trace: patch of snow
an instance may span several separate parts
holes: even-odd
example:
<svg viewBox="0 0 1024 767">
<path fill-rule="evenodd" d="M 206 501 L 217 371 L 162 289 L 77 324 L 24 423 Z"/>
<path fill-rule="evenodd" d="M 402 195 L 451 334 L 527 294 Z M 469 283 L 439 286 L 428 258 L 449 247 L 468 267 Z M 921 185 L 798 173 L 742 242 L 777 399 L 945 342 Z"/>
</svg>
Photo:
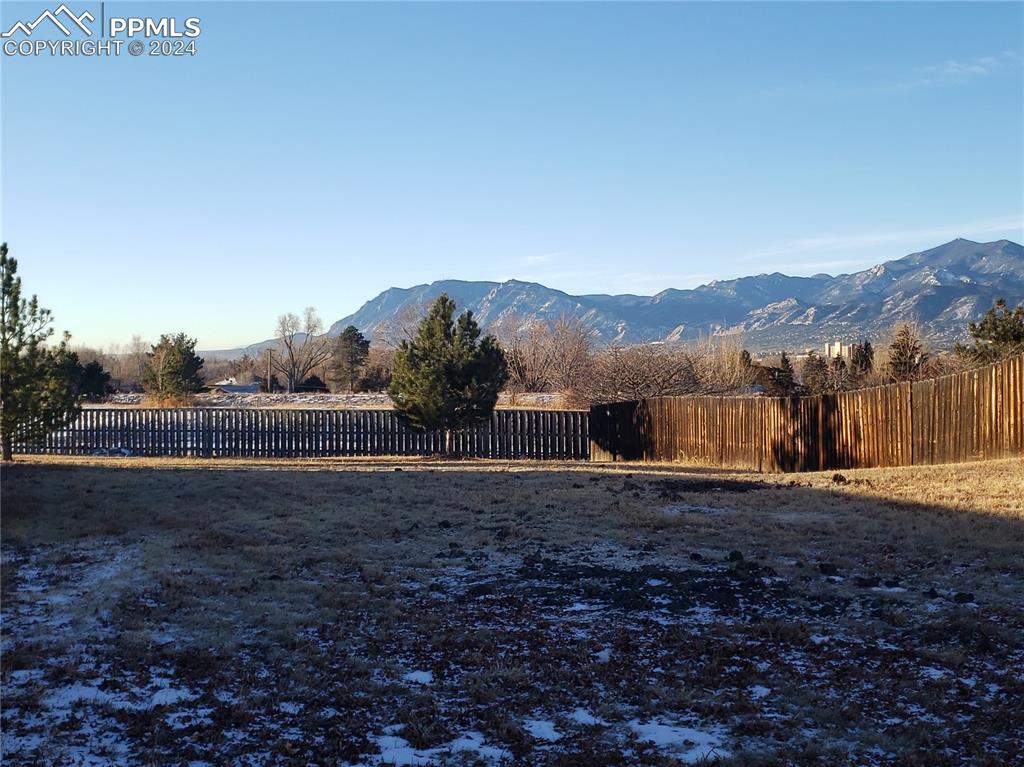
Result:
<svg viewBox="0 0 1024 767">
<path fill-rule="evenodd" d="M 713 608 L 706 606 L 696 606 L 689 609 L 687 613 L 687 617 L 692 619 L 695 623 L 706 624 L 711 623 L 717 620 L 717 613 Z"/>
<path fill-rule="evenodd" d="M 209 716 L 215 709 L 207 707 L 202 707 L 192 711 L 177 711 L 169 713 L 165 719 L 172 729 L 182 729 L 199 724 L 200 725 L 211 725 L 213 720 Z"/>
<path fill-rule="evenodd" d="M 454 740 L 442 749 L 453 753 L 466 752 L 474 752 L 482 759 L 490 761 L 509 760 L 512 754 L 504 749 L 492 746 L 486 746 L 484 735 L 476 731 L 469 731 L 461 737 Z"/>
<path fill-rule="evenodd" d="M 484 735 L 476 731 L 470 731 L 459 737 L 438 747 L 423 749 L 412 748 L 407 740 L 392 734 L 387 734 L 369 737 L 377 744 L 380 753 L 372 758 L 378 764 L 399 767 L 420 767 L 424 765 L 447 763 L 445 757 L 455 753 L 473 752 L 483 761 L 493 763 L 510 759 L 512 755 L 504 749 L 485 745 Z M 403 725 L 393 725 L 385 729 L 398 731 Z"/>
<path fill-rule="evenodd" d="M 601 609 L 601 605 L 590 604 L 579 602 L 576 602 L 565 609 L 566 612 L 587 612 Z"/>
<path fill-rule="evenodd" d="M 9 684 L 16 686 L 20 686 L 32 681 L 40 680 L 44 674 L 43 669 L 20 669 L 9 672 Z"/>
<path fill-rule="evenodd" d="M 173 704 L 196 697 L 189 689 L 178 689 L 170 687 L 159 690 L 152 695 L 149 701 L 149 706 L 153 707 Z"/>
<path fill-rule="evenodd" d="M 418 750 L 411 747 L 408 741 L 395 735 L 385 735 L 375 738 L 379 749 L 382 762 L 397 767 L 408 767 L 412 765 L 423 765 L 428 764 L 433 755 L 433 750 Z"/>
<path fill-rule="evenodd" d="M 751 698 L 756 700 L 763 699 L 771 693 L 772 689 L 761 685 L 754 685 L 748 688 Z"/>
<path fill-rule="evenodd" d="M 659 748 L 673 751 L 675 756 L 684 763 L 695 763 L 706 760 L 711 756 L 725 757 L 730 753 L 721 748 L 722 738 L 717 734 L 686 727 L 666 724 L 657 720 L 642 722 L 638 720 L 632 720 L 627 724 L 640 740 L 651 743 Z"/>
<path fill-rule="evenodd" d="M 51 709 L 68 709 L 74 704 L 82 701 L 97 702 L 109 702 L 111 698 L 109 694 L 101 690 L 96 686 L 77 683 L 56 689 L 44 698 L 43 703 Z"/>
<path fill-rule="evenodd" d="M 587 726 L 596 725 L 604 726 L 607 723 L 602 719 L 595 716 L 587 709 L 583 708 L 577 708 L 567 715 L 567 718 L 579 724 Z"/>
<path fill-rule="evenodd" d="M 404 681 L 425 685 L 431 684 L 433 681 L 433 675 L 431 671 L 414 670 L 407 673 L 402 677 Z"/>
<path fill-rule="evenodd" d="M 524 720 L 524 727 L 530 735 L 537 739 L 552 742 L 559 740 L 562 736 L 555 728 L 554 723 L 548 720 L 532 719 Z"/>
</svg>

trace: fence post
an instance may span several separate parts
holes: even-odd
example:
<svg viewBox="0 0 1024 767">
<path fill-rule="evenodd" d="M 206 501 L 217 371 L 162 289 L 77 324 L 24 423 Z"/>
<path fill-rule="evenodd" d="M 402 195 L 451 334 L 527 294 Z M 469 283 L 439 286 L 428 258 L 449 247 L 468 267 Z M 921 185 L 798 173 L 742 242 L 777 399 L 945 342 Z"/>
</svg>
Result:
<svg viewBox="0 0 1024 767">
<path fill-rule="evenodd" d="M 211 459 L 213 452 L 212 412 L 208 409 L 200 409 L 202 432 L 202 456 Z"/>
</svg>

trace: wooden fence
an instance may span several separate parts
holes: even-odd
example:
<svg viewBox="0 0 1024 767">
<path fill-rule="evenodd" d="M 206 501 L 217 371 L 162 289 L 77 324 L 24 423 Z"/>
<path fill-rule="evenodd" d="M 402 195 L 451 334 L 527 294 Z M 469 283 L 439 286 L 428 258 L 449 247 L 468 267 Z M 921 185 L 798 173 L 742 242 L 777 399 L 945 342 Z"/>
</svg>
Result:
<svg viewBox="0 0 1024 767">
<path fill-rule="evenodd" d="M 1024 455 L 1024 357 L 1018 357 L 983 368 L 935 379 L 812 397 L 777 398 L 759 397 L 668 397 L 591 407 L 590 418 L 592 460 L 633 460 L 677 462 L 775 472 L 932 464 Z"/>
<path fill-rule="evenodd" d="M 308 458 L 338 456 L 425 455 L 444 452 L 444 435 L 440 432 L 418 432 L 404 425 L 393 410 L 316 410 L 197 408 L 156 409 L 88 408 L 69 427 L 55 431 L 37 443 L 16 445 L 16 453 L 85 454 L 122 449 L 131 455 L 217 457 L 271 457 Z M 453 433 L 453 454 L 474 458 L 587 459 L 589 455 L 588 414 L 584 411 L 497 410 L 485 423 Z"/>
</svg>

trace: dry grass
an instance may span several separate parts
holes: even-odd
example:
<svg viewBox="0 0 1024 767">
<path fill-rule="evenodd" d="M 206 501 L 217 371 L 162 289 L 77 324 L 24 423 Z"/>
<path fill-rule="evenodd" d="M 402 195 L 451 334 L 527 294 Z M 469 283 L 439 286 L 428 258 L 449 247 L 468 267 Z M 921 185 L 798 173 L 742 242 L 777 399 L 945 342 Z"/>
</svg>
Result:
<svg viewBox="0 0 1024 767">
<path fill-rule="evenodd" d="M 396 725 L 410 748 L 438 748 L 474 731 L 511 761 L 527 764 L 673 764 L 697 754 L 685 744 L 659 748 L 637 738 L 635 722 L 673 723 L 717 734 L 718 752 L 738 764 L 1007 764 L 1020 754 L 1024 603 L 1024 473 L 1019 462 L 777 476 L 646 466 L 371 459 L 293 461 L 77 458 L 30 458 L 3 469 L 5 763 L 35 764 L 41 741 L 49 753 L 72 754 L 88 740 L 82 728 L 103 729 L 111 736 L 97 745 L 136 763 L 187 759 L 288 764 L 388 761 L 383 728 Z M 76 685 L 101 685 L 103 703 L 77 701 L 65 711 L 51 697 Z M 169 680 L 193 696 L 166 706 L 135 705 Z M 554 723 L 562 738 L 552 743 L 531 733 L 528 722 L 539 717 Z M 581 707 L 605 724 L 584 726 L 568 715 Z M 429 685 L 403 680 L 409 670 L 431 671 Z"/>
</svg>

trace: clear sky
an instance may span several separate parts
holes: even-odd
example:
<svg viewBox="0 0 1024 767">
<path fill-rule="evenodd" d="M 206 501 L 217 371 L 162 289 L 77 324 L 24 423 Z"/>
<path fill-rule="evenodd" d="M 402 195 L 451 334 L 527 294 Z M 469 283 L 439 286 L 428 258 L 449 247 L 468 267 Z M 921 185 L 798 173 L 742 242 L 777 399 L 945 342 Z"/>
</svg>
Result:
<svg viewBox="0 0 1024 767">
<path fill-rule="evenodd" d="M 1019 3 L 604 3 L 105 3 L 106 15 L 200 16 L 203 28 L 195 58 L 2 58 L 2 228 L 25 282 L 80 344 L 102 345 L 182 330 L 198 338 L 200 349 L 235 347 L 271 336 L 276 315 L 313 305 L 330 324 L 385 289 L 448 278 L 533 280 L 572 293 L 642 293 L 776 270 L 792 274 L 849 272 L 955 238 L 1021 240 L 1024 173 L 1023 5 Z M 4 3 L 0 15 L 4 27 L 57 5 Z M 99 12 L 99 4 L 67 2 L 73 10 Z"/>
</svg>

